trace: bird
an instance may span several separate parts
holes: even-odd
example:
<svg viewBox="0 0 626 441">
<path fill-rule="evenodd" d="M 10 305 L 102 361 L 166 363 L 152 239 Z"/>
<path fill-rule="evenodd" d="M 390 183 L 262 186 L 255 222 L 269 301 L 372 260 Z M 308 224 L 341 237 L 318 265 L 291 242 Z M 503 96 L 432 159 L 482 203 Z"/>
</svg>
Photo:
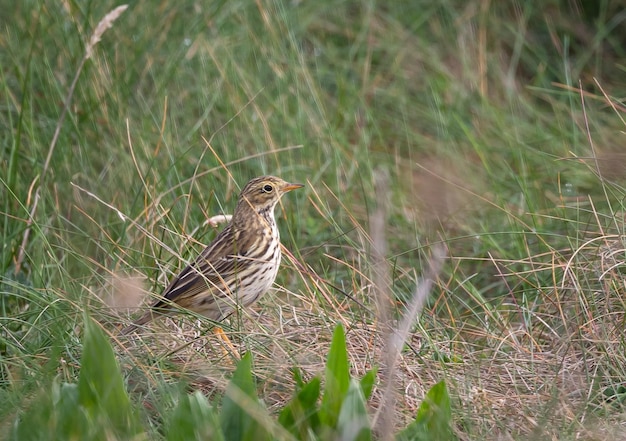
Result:
<svg viewBox="0 0 626 441">
<path fill-rule="evenodd" d="M 239 307 L 246 307 L 251 305 L 267 292 L 275 280 L 281 260 L 281 247 L 279 234 L 274 213 L 275 207 L 285 193 L 303 187 L 302 184 L 289 183 L 282 179 L 274 176 L 262 176 L 250 180 L 244 187 L 239 196 L 235 210 L 229 223 L 203 251 L 197 258 L 173 278 L 162 294 L 161 298 L 152 305 L 149 311 L 120 332 L 127 335 L 157 316 L 171 314 L 179 307 L 187 309 L 217 322 L 224 320 Z"/>
</svg>

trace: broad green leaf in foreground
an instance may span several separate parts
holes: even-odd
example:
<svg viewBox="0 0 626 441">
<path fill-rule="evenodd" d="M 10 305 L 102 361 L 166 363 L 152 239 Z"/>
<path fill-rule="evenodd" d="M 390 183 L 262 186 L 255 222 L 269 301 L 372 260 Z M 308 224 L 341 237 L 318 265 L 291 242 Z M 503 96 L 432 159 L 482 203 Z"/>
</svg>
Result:
<svg viewBox="0 0 626 441">
<path fill-rule="evenodd" d="M 320 411 L 320 422 L 324 425 L 331 428 L 336 428 L 338 419 L 342 404 L 348 390 L 350 383 L 349 365 L 344 331 L 342 325 L 337 325 L 334 331 L 332 342 L 328 356 L 325 374 L 325 384 Z"/>
<path fill-rule="evenodd" d="M 120 438 L 131 437 L 142 431 L 131 404 L 130 398 L 125 390 L 122 376 L 111 346 L 109 342 L 98 325 L 90 317 L 85 317 L 85 334 L 83 342 L 83 353 L 81 359 L 81 367 L 78 384 L 78 393 L 80 405 L 94 425 L 102 425 L 103 439 L 106 438 L 105 433 Z"/>
<path fill-rule="evenodd" d="M 364 396 L 366 400 L 370 398 L 376 379 L 377 372 L 377 368 L 373 368 L 365 373 L 365 375 L 361 378 L 360 383 L 361 388 Z"/>
<path fill-rule="evenodd" d="M 342 405 L 338 420 L 337 430 L 339 439 L 346 441 L 371 441 L 371 428 L 366 406 L 365 398 L 361 386 L 357 380 L 352 379 L 347 393 Z"/>
<path fill-rule="evenodd" d="M 246 353 L 239 362 L 233 377 L 229 383 L 222 401 L 222 407 L 219 421 L 226 441 L 255 441 L 270 440 L 269 435 L 263 426 L 259 423 L 258 418 L 268 418 L 266 411 L 257 398 L 256 388 L 253 379 L 251 369 L 252 361 L 250 353 Z"/>
<path fill-rule="evenodd" d="M 92 440 L 96 441 L 114 439 L 145 439 L 140 425 L 125 389 L 119 367 L 110 344 L 97 324 L 85 316 L 85 331 L 78 384 L 53 381 L 48 391 L 44 389 L 36 400 L 32 400 L 27 412 L 19 416 L 13 427 L 12 439 L 23 440 L 53 440 L 74 439 L 84 441 Z"/>
<path fill-rule="evenodd" d="M 299 440 L 308 440 L 311 432 L 317 432 L 319 425 L 319 418 L 317 406 L 317 402 L 320 394 L 320 379 L 315 377 L 307 383 L 303 383 L 298 373 L 296 380 L 299 389 L 291 401 L 284 407 L 279 416 L 279 423 Z"/>
<path fill-rule="evenodd" d="M 397 435 L 396 441 L 451 441 L 455 439 L 451 429 L 451 412 L 450 399 L 445 382 L 443 380 L 433 386 L 426 395 L 418 410 L 416 418 L 413 422 Z"/>
<path fill-rule="evenodd" d="M 224 438 L 219 426 L 219 422 L 216 413 L 205 397 L 201 392 L 197 391 L 190 395 L 183 395 L 173 412 L 168 424 L 166 440 L 171 441 L 205 440 L 218 441 L 222 441 Z"/>
</svg>

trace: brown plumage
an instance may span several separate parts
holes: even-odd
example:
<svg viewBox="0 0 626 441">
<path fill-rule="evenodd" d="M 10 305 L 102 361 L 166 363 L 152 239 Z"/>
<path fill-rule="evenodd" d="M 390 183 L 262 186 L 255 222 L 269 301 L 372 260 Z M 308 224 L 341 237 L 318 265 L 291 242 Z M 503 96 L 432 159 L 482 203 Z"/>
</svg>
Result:
<svg viewBox="0 0 626 441">
<path fill-rule="evenodd" d="M 300 184 L 290 184 L 277 177 L 265 176 L 250 180 L 241 192 L 235 211 L 230 222 L 191 264 L 182 270 L 171 282 L 163 293 L 163 299 L 156 302 L 146 314 L 121 331 L 125 334 L 130 333 L 138 327 L 150 321 L 155 315 L 173 311 L 173 303 L 216 321 L 222 320 L 232 313 L 239 305 L 245 307 L 253 303 L 270 288 L 276 277 L 281 258 L 280 241 L 274 214 L 274 208 L 284 193 L 302 187 Z"/>
</svg>

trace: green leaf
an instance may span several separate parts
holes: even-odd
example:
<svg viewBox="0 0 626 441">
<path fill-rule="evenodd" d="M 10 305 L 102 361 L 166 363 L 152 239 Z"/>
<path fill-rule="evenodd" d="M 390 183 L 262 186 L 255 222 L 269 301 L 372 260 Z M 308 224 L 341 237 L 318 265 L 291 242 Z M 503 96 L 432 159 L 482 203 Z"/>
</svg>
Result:
<svg viewBox="0 0 626 441">
<path fill-rule="evenodd" d="M 366 407 L 366 400 L 361 385 L 354 378 L 350 382 L 349 388 L 342 405 L 338 420 L 337 428 L 338 438 L 345 441 L 371 441 L 371 428 Z"/>
<path fill-rule="evenodd" d="M 294 379 L 296 387 L 296 392 L 299 392 L 305 384 L 305 383 L 302 377 L 302 373 L 300 369 L 297 366 L 292 368 L 293 379 Z"/>
<path fill-rule="evenodd" d="M 455 439 L 451 429 L 451 410 L 450 399 L 445 382 L 442 380 L 431 388 L 425 397 L 418 410 L 415 420 L 395 437 L 397 441 L 451 441 Z"/>
<path fill-rule="evenodd" d="M 367 372 L 360 380 L 360 385 L 364 396 L 366 400 L 370 398 L 376 379 L 377 372 L 377 368 L 373 368 Z"/>
<path fill-rule="evenodd" d="M 88 420 L 79 404 L 78 390 L 75 384 L 60 383 L 55 379 L 52 384 L 51 391 L 46 390 L 41 392 L 38 397 L 34 400 L 26 411 L 21 414 L 14 424 L 8 439 L 25 441 L 67 439 L 86 439 Z"/>
<path fill-rule="evenodd" d="M 222 441 L 224 438 L 219 425 L 219 421 L 216 414 L 204 395 L 197 390 L 194 394 L 182 396 L 178 404 L 174 410 L 168 423 L 168 428 L 166 436 L 166 440 L 171 441 L 203 440 L 209 440 Z"/>
<path fill-rule="evenodd" d="M 346 348 L 346 344 L 344 331 L 342 325 L 337 325 L 334 332 L 330 350 L 328 356 L 325 374 L 325 386 L 320 411 L 320 422 L 324 425 L 330 428 L 336 428 L 339 414 L 344 399 L 349 387 L 350 383 L 349 363 Z"/>
<path fill-rule="evenodd" d="M 298 440 L 306 440 L 310 439 L 310 433 L 316 433 L 319 427 L 319 417 L 317 407 L 317 403 L 320 393 L 321 383 L 319 378 L 315 377 L 305 384 L 301 382 L 299 390 L 291 401 L 284 407 L 279 416 L 279 423 L 295 436 Z"/>
<path fill-rule="evenodd" d="M 55 422 L 55 430 L 51 430 L 52 433 L 56 432 L 57 439 L 87 438 L 87 433 L 89 433 L 89 419 L 84 409 L 79 403 L 80 400 L 78 386 L 75 384 L 65 383 L 59 384 L 55 382 L 52 388 L 52 394 L 53 418 L 50 420 Z"/>
<path fill-rule="evenodd" d="M 258 399 L 251 369 L 252 357 L 248 352 L 239 362 L 233 377 L 229 383 L 222 401 L 222 408 L 220 416 L 220 423 L 225 440 L 229 441 L 270 440 L 269 434 L 259 422 L 258 418 L 269 418 L 266 411 Z"/>
<path fill-rule="evenodd" d="M 131 439 L 141 434 L 142 430 L 124 386 L 120 370 L 109 342 L 97 324 L 88 317 L 84 317 L 85 331 L 78 384 L 72 384 L 53 382 L 50 392 L 42 392 L 40 399 L 35 401 L 26 414 L 16 423 L 15 439 L 26 440 L 64 439 L 96 440 L 121 439 Z"/>
<path fill-rule="evenodd" d="M 90 420 L 91 430 L 99 432 L 100 436 L 94 435 L 94 439 L 109 439 L 113 437 L 120 439 L 129 438 L 141 432 L 141 428 L 131 404 L 130 399 L 125 390 L 122 376 L 111 346 L 109 342 L 98 325 L 90 317 L 85 317 L 85 332 L 78 385 L 78 398 L 80 405 Z"/>
</svg>

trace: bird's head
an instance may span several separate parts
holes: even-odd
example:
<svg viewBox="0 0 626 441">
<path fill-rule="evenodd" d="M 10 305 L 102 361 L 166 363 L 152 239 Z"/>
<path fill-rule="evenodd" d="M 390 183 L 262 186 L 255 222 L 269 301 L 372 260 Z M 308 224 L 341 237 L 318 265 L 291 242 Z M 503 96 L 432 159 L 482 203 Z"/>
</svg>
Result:
<svg viewBox="0 0 626 441">
<path fill-rule="evenodd" d="M 235 214 L 236 217 L 237 212 L 248 211 L 251 209 L 260 214 L 272 214 L 275 207 L 282 195 L 290 191 L 303 187 L 303 184 L 295 184 L 289 183 L 280 178 L 272 176 L 265 176 L 251 179 L 243 189 L 239 197 L 237 208 Z"/>
</svg>

